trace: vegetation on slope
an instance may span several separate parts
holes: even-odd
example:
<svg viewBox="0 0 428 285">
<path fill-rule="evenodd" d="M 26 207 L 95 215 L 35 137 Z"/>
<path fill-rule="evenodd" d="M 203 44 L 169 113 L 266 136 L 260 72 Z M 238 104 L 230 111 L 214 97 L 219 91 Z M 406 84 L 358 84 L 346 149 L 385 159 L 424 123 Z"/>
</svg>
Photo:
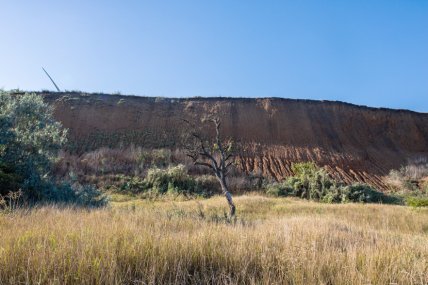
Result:
<svg viewBox="0 0 428 285">
<path fill-rule="evenodd" d="M 421 207 L 428 206 L 428 158 L 420 157 L 415 159 L 409 160 L 407 164 L 402 166 L 400 169 L 390 171 L 389 175 L 384 179 L 390 188 L 390 192 L 391 192 L 405 200 L 406 204 L 413 207 Z"/>
<path fill-rule="evenodd" d="M 336 181 L 331 178 L 324 169 L 317 166 L 312 162 L 306 162 L 304 163 L 296 163 L 292 165 L 294 175 L 279 183 L 268 184 L 266 187 L 266 194 L 273 196 L 292 196 L 310 200 L 328 203 L 363 202 L 368 203 L 393 202 L 393 199 L 365 184 L 359 184 L 347 185 L 341 182 Z"/>
<path fill-rule="evenodd" d="M 140 194 L 140 197 L 151 197 L 165 194 L 180 195 L 184 195 L 190 197 L 199 196 L 208 197 L 213 195 L 219 187 L 217 182 L 214 177 L 208 175 L 196 176 L 196 177 L 189 175 L 184 165 L 180 165 L 174 166 L 170 166 L 166 168 L 150 168 L 147 173 L 146 177 L 144 179 L 137 176 L 132 177 L 126 176 L 120 176 L 120 183 L 116 186 L 110 186 L 106 189 L 114 193 L 135 194 Z"/>
</svg>

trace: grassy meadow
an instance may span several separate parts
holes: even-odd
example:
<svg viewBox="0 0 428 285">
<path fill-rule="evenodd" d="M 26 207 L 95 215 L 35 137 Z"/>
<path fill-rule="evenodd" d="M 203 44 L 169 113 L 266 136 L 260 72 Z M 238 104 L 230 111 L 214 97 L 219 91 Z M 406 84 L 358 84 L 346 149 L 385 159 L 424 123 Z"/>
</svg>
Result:
<svg viewBox="0 0 428 285">
<path fill-rule="evenodd" d="M 415 209 L 403 206 L 371 204 L 324 204 L 288 198 L 269 198 L 257 195 L 240 196 L 235 198 L 238 214 L 236 220 L 230 222 L 225 218 L 226 204 L 224 197 L 216 196 L 209 199 L 182 201 L 167 199 L 154 201 L 133 199 L 129 197 L 115 195 L 109 207 L 96 210 L 64 208 L 53 206 L 45 206 L 29 210 L 20 210 L 7 214 L 0 214 L 0 284 L 278 284 L 428 284 L 428 209 Z"/>
</svg>

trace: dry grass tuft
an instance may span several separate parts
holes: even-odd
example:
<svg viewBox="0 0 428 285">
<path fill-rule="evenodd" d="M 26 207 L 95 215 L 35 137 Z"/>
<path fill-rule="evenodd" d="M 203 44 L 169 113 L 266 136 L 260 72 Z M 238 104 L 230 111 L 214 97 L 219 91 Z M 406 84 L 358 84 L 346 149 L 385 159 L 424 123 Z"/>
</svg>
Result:
<svg viewBox="0 0 428 285">
<path fill-rule="evenodd" d="M 344 205 L 327 205 L 288 199 L 270 198 L 255 196 L 236 197 L 240 219 L 232 224 L 221 218 L 226 209 L 223 196 L 205 200 L 177 202 L 169 201 L 154 202 L 135 200 L 113 204 L 110 208 L 91 211 L 50 207 L 45 207 L 12 215 L 0 215 L 0 284 L 348 284 L 428 284 L 428 211 L 397 206 L 348 204 Z"/>
</svg>

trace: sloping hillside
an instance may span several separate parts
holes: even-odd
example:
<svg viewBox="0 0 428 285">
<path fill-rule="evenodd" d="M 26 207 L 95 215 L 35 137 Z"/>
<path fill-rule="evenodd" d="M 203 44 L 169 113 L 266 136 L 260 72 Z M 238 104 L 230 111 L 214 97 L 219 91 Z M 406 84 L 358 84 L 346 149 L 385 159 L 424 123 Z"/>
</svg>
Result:
<svg viewBox="0 0 428 285">
<path fill-rule="evenodd" d="M 282 99 L 276 98 L 249 99 L 239 98 L 186 98 L 180 99 L 77 93 L 44 93 L 46 100 L 54 104 L 56 117 L 70 130 L 73 151 L 80 152 L 104 146 L 116 146 L 133 144 L 151 148 L 174 147 L 183 130 L 182 118 L 196 118 L 214 110 L 221 113 L 224 135 L 233 137 L 243 148 L 238 160 L 241 169 L 245 171 L 258 172 L 280 179 L 290 174 L 290 167 L 292 162 L 311 159 L 320 165 L 325 165 L 332 175 L 347 182 L 358 181 L 365 182 L 383 188 L 381 177 L 413 157 L 428 156 L 428 115 L 404 110 L 381 109 L 364 107 L 338 102 Z"/>
</svg>

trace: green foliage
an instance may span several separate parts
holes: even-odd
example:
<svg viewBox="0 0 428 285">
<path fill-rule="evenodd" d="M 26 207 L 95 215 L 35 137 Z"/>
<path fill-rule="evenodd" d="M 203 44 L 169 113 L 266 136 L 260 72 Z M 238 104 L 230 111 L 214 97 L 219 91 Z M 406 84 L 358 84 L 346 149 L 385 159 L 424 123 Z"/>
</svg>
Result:
<svg viewBox="0 0 428 285">
<path fill-rule="evenodd" d="M 101 207 L 107 205 L 108 201 L 108 197 L 104 195 L 100 193 L 100 192 L 95 186 L 91 185 L 77 185 L 73 187 L 72 188 L 74 194 L 71 202 L 75 203 L 77 205 L 87 207 Z"/>
<path fill-rule="evenodd" d="M 324 169 L 317 167 L 313 162 L 306 162 L 304 163 L 296 163 L 292 165 L 292 169 L 295 175 L 280 183 L 267 184 L 266 189 L 266 194 L 273 196 L 292 196 L 310 200 L 318 201 L 326 203 L 336 203 L 359 202 L 369 203 L 370 202 L 382 202 L 386 201 L 385 195 L 364 184 L 345 185 L 337 182 L 329 177 L 327 173 Z"/>
<path fill-rule="evenodd" d="M 186 190 L 185 188 L 189 186 L 192 182 L 185 170 L 184 166 L 181 165 L 176 167 L 170 167 L 166 169 L 153 168 L 149 170 L 147 175 L 146 180 L 150 188 L 154 191 L 162 194 L 168 192 Z"/>
<path fill-rule="evenodd" d="M 151 152 L 152 159 L 152 165 L 158 167 L 166 167 L 171 161 L 171 151 L 166 149 L 156 149 Z"/>
<path fill-rule="evenodd" d="M 156 195 L 170 194 L 197 195 L 208 196 L 212 195 L 218 187 L 217 182 L 214 177 L 206 175 L 195 177 L 188 175 L 184 165 L 176 165 L 164 169 L 156 168 L 152 168 L 148 170 L 147 176 L 143 179 L 137 176 L 132 177 L 123 175 L 118 175 L 117 178 L 120 182 L 118 186 L 112 188 L 117 192 L 126 192 L 134 194 L 144 193 L 148 193 Z"/>
<path fill-rule="evenodd" d="M 137 193 L 146 191 L 149 189 L 149 185 L 141 178 L 137 176 L 116 175 L 118 176 L 115 178 L 119 180 L 118 187 L 115 187 L 116 192 L 120 192 Z"/>
<path fill-rule="evenodd" d="M 302 162 L 300 163 L 293 163 L 291 167 L 292 170 L 294 174 L 294 176 L 299 177 L 304 177 L 310 175 L 311 175 L 319 170 L 319 169 L 314 162 Z"/>
<path fill-rule="evenodd" d="M 21 95 L 0 91 L 0 195 L 6 195 L 6 193 L 12 193 L 18 189 L 22 191 L 23 199 L 30 203 L 46 201 L 70 202 L 86 206 L 90 205 L 97 206 L 105 203 L 104 199 L 98 190 L 91 186 L 82 186 L 76 183 L 57 185 L 51 175 L 53 164 L 57 159 L 59 150 L 65 145 L 67 131 L 53 118 L 53 109 L 43 101 L 41 96 L 33 94 L 25 94 Z"/>
<path fill-rule="evenodd" d="M 66 130 L 62 129 L 61 124 L 55 121 L 53 117 L 53 111 L 51 107 L 45 103 L 41 97 L 34 94 L 15 95 L 5 92 L 0 92 L 0 161 L 2 165 L 3 178 L 9 181 L 4 181 L 2 188 L 6 189 L 14 186 L 8 185 L 11 180 L 17 181 L 19 179 L 14 179 L 9 171 L 7 178 L 7 166 L 14 165 L 14 178 L 21 177 L 22 181 L 19 186 L 23 191 L 25 198 L 32 200 L 38 200 L 43 198 L 44 190 L 53 162 L 57 156 L 59 150 L 64 144 L 66 140 Z"/>
<path fill-rule="evenodd" d="M 408 197 L 406 200 L 406 205 L 413 207 L 428 207 L 428 198 L 426 197 Z"/>
<path fill-rule="evenodd" d="M 293 189 L 284 183 L 271 183 L 266 186 L 266 194 L 277 197 L 283 196 L 283 197 L 287 196 L 292 195 L 293 191 Z"/>
<path fill-rule="evenodd" d="M 341 187 L 342 191 L 342 202 L 361 202 L 368 203 L 373 202 L 377 203 L 378 202 L 386 202 L 386 198 L 384 194 L 375 190 L 371 186 L 364 184 L 359 183 L 348 186 Z"/>
<path fill-rule="evenodd" d="M 206 196 L 210 194 L 210 189 L 207 189 L 206 184 L 207 180 L 201 179 L 196 180 L 196 179 L 189 175 L 188 175 L 184 165 L 180 165 L 173 167 L 169 167 L 166 169 L 153 168 L 149 170 L 145 181 L 152 192 L 160 194 L 170 193 L 171 194 L 195 194 L 202 195 Z"/>
<path fill-rule="evenodd" d="M 0 195 L 6 195 L 10 192 L 14 192 L 19 190 L 19 186 L 22 182 L 22 178 L 17 174 L 15 169 L 11 166 L 0 162 Z"/>
<path fill-rule="evenodd" d="M 101 192 L 96 186 L 87 184 L 83 185 L 78 182 L 77 176 L 73 175 L 73 173 L 70 173 L 70 178 L 61 182 L 54 181 L 53 178 L 48 179 L 44 184 L 43 198 L 40 201 L 43 203 L 54 203 L 65 204 L 82 207 L 98 207 L 105 206 L 108 202 L 108 197 Z"/>
</svg>

